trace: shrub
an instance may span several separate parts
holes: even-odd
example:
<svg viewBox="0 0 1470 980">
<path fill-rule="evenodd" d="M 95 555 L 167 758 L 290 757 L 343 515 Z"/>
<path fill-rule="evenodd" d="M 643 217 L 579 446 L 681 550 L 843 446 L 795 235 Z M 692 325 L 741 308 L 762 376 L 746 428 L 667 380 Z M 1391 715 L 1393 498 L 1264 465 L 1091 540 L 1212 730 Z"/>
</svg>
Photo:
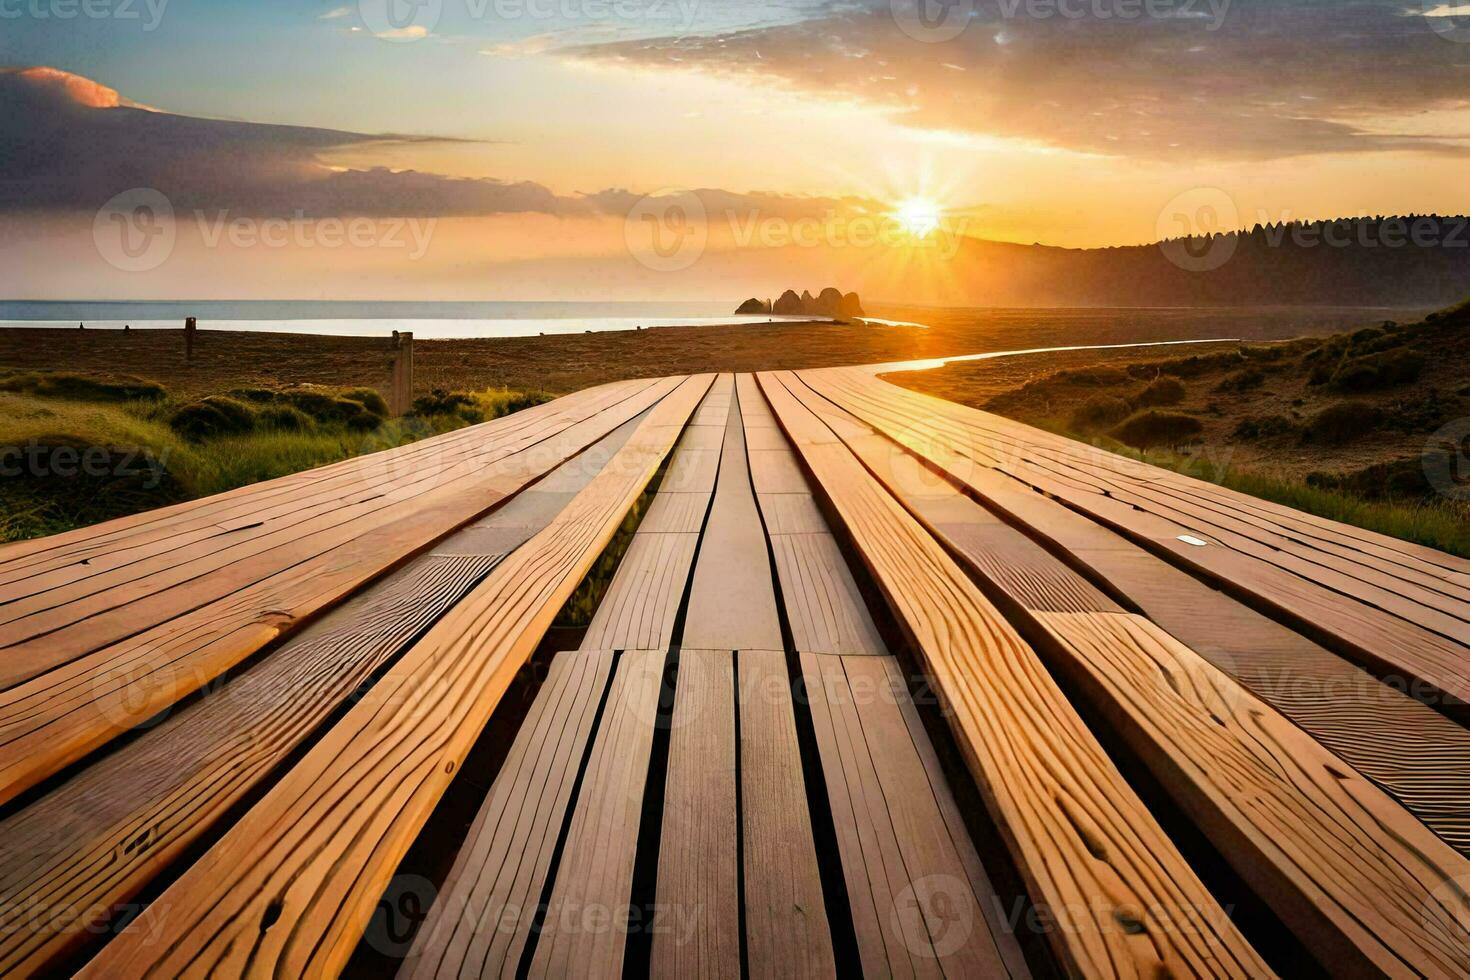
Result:
<svg viewBox="0 0 1470 980">
<path fill-rule="evenodd" d="M 1266 379 L 1265 373 L 1258 368 L 1252 367 L 1229 376 L 1218 385 L 1216 390 L 1222 392 L 1245 392 L 1261 387 Z"/>
<path fill-rule="evenodd" d="M 315 427 L 312 418 L 293 406 L 287 405 L 275 405 L 261 409 L 257 419 L 262 425 L 282 431 L 297 432 L 311 431 Z"/>
<path fill-rule="evenodd" d="M 1134 399 L 1136 404 L 1142 407 L 1169 406 L 1178 404 L 1184 400 L 1186 392 L 1184 385 L 1174 377 L 1160 377 L 1149 384 Z"/>
<path fill-rule="evenodd" d="M 280 396 L 283 400 L 304 412 L 319 422 L 328 423 L 347 423 L 356 416 L 368 411 L 362 402 L 329 392 L 315 389 L 303 389 L 284 392 Z"/>
<path fill-rule="evenodd" d="M 1346 360 L 1332 376 L 1331 384 L 1334 389 L 1345 391 L 1367 391 L 1389 386 L 1411 382 L 1418 378 L 1424 366 L 1424 357 L 1413 350 L 1399 348 Z"/>
<path fill-rule="evenodd" d="M 1238 424 L 1233 432 L 1234 438 L 1251 440 L 1262 439 L 1287 434 L 1295 431 L 1296 427 L 1290 419 L 1280 415 L 1248 416 Z"/>
<path fill-rule="evenodd" d="M 1309 422 L 1304 433 L 1309 440 L 1329 445 L 1341 445 L 1371 432 L 1379 425 L 1380 413 L 1373 406 L 1358 402 L 1341 402 L 1325 408 Z"/>
<path fill-rule="evenodd" d="M 1107 395 L 1095 395 L 1088 398 L 1073 411 L 1071 418 L 1071 424 L 1074 429 L 1085 432 L 1095 431 L 1115 425 L 1127 417 L 1133 411 L 1128 402 L 1119 397 Z"/>
<path fill-rule="evenodd" d="M 239 399 L 256 403 L 269 403 L 275 401 L 277 393 L 269 389 L 255 388 L 234 389 L 230 394 Z"/>
<path fill-rule="evenodd" d="M 1191 440 L 1202 432 L 1204 426 L 1198 418 L 1184 413 L 1148 410 L 1134 415 L 1112 430 L 1111 435 L 1120 441 L 1138 448 L 1148 448 L 1161 445 L 1178 446 Z"/>
<path fill-rule="evenodd" d="M 210 396 L 199 401 L 185 405 L 177 410 L 169 419 L 169 425 L 176 433 L 193 440 L 201 440 L 251 432 L 255 429 L 256 417 L 254 411 L 244 402 L 225 396 Z"/>
<path fill-rule="evenodd" d="M 462 409 L 474 407 L 474 398 L 465 392 L 447 392 L 442 389 L 433 389 L 429 395 L 419 397 L 414 400 L 411 414 L 421 416 L 456 414 Z"/>
<path fill-rule="evenodd" d="M 1055 376 L 1056 380 L 1067 382 L 1078 386 L 1107 387 L 1129 384 L 1130 376 L 1121 369 L 1105 367 L 1091 367 L 1093 368 L 1075 369 L 1058 372 Z"/>
<path fill-rule="evenodd" d="M 1427 477 L 1425 461 L 1418 456 L 1373 464 L 1359 470 L 1340 474 L 1314 472 L 1307 475 L 1306 482 L 1310 487 L 1347 493 L 1368 499 L 1403 499 L 1432 498 L 1436 491 Z"/>
<path fill-rule="evenodd" d="M 83 401 L 112 402 L 134 400 L 159 401 L 166 397 L 166 389 L 160 384 L 128 376 L 120 376 L 113 381 L 86 375 L 60 372 L 36 371 L 0 374 L 0 390 L 54 398 L 64 398 Z"/>
<path fill-rule="evenodd" d="M 348 417 L 345 421 L 346 426 L 353 431 L 362 432 L 371 431 L 379 427 L 384 420 L 380 417 L 367 410 L 363 410 Z"/>
<path fill-rule="evenodd" d="M 380 418 L 386 418 L 389 413 L 389 408 L 386 402 L 379 392 L 370 388 L 363 387 L 348 390 L 341 393 L 341 398 L 356 402 L 369 412 Z"/>
</svg>

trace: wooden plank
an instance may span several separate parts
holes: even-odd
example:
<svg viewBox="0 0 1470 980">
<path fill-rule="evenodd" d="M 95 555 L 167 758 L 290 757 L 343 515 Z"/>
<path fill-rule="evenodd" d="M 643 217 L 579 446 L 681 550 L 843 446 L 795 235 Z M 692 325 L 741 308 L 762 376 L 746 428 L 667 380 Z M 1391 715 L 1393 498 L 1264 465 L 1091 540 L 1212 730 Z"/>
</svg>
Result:
<svg viewBox="0 0 1470 980">
<path fill-rule="evenodd" d="M 473 551 L 472 537 L 486 531 L 506 532 L 501 544 L 513 549 L 555 518 L 569 495 L 538 493 L 547 500 L 524 504 L 521 496 L 445 540 L 437 548 L 332 611 L 220 689 L 106 757 L 0 825 L 0 970 L 33 971 L 67 952 L 87 928 L 127 901 L 217 822 L 235 802 L 270 778 L 272 771 L 372 674 L 467 592 L 503 555 Z M 551 477 L 567 487 L 590 481 L 593 475 L 577 458 L 555 469 Z M 627 423 L 597 445 L 620 447 L 633 430 Z M 52 918 L 45 909 L 75 909 L 81 921 Z"/>
<path fill-rule="evenodd" d="M 396 500 L 434 486 L 448 468 L 469 460 L 484 463 L 522 448 L 544 435 L 594 415 L 648 385 L 643 383 L 575 396 L 480 425 L 193 501 L 115 520 L 35 542 L 37 554 L 9 559 L 0 568 L 0 609 L 8 609 L 17 598 L 53 593 L 61 586 L 83 587 L 89 592 L 116 582 L 135 580 L 148 573 L 150 558 L 177 564 L 181 549 L 212 538 L 216 547 L 236 547 L 309 516 L 382 495 L 380 483 L 394 482 Z M 249 533 L 221 534 L 230 530 Z"/>
<path fill-rule="evenodd" d="M 595 614 L 582 643 L 582 649 L 666 649 L 672 645 L 675 622 L 688 580 L 699 540 L 699 533 L 640 533 L 635 534 Z"/>
<path fill-rule="evenodd" d="M 1006 835 L 1032 898 L 1061 925 L 1047 936 L 1066 969 L 1087 976 L 1198 975 L 1261 976 L 1271 972 L 1210 895 L 1078 717 L 1035 654 L 919 524 L 885 493 L 827 427 L 787 390 L 790 374 L 763 374 L 758 377 L 778 419 L 821 486 L 933 678 L 951 728 L 997 825 Z"/>
<path fill-rule="evenodd" d="M 739 695 L 739 754 L 744 880 L 743 901 L 748 968 L 750 976 L 831 977 L 836 969 L 808 811 L 785 657 L 780 651 L 741 651 L 737 655 Z"/>
<path fill-rule="evenodd" d="M 1470 861 L 1436 837 L 1381 790 L 1219 671 L 1145 618 L 1124 614 L 1043 612 L 1037 619 L 1079 657 L 1077 674 L 1109 707 L 1113 720 L 1236 869 L 1337 976 L 1463 976 L 1470 972 L 1470 900 L 1463 883 L 1470 880 Z"/>
<path fill-rule="evenodd" d="M 969 551 L 973 560 L 992 571 L 999 564 L 988 558 L 992 544 L 966 537 L 974 529 L 999 523 L 989 518 L 986 510 L 1001 514 L 1056 555 L 1074 563 L 1275 708 L 1364 775 L 1368 775 L 1457 850 L 1470 855 L 1470 732 L 1425 704 L 1405 695 L 1407 679 L 1392 688 L 1316 643 L 1240 603 L 1010 475 L 988 467 L 956 467 L 951 473 L 979 497 L 985 509 L 952 495 L 936 494 L 933 484 L 907 496 L 926 521 Z M 873 456 L 886 462 L 885 479 L 895 484 L 906 479 L 901 452 L 895 457 L 891 445 Z"/>
<path fill-rule="evenodd" d="M 606 650 L 558 654 L 515 740 L 398 975 L 408 978 L 514 975 L 520 963 L 543 892 L 559 833 L 567 820 L 572 791 L 593 732 L 592 726 L 611 674 L 614 655 Z"/>
<path fill-rule="evenodd" d="M 803 652 L 857 655 L 886 653 L 886 649 L 833 536 L 829 533 L 808 534 L 771 534 L 770 539 L 781 584 L 783 601 L 796 650 Z"/>
<path fill-rule="evenodd" d="M 781 586 L 781 598 L 796 651 L 840 654 L 887 653 L 849 567 L 811 496 L 809 485 L 784 434 L 777 428 L 750 427 L 749 420 L 770 415 L 765 399 L 749 375 L 742 375 L 738 387 L 748 440 L 759 440 L 764 449 L 749 451 L 752 480 Z"/>
<path fill-rule="evenodd" d="M 634 651 L 621 654 L 614 672 L 606 706 L 571 817 L 566 844 L 542 924 L 530 970 L 530 976 L 620 975 L 627 938 L 629 902 L 652 740 L 656 727 L 666 654 L 661 651 Z"/>
<path fill-rule="evenodd" d="M 361 684 L 480 580 L 501 556 L 425 557 L 341 608 L 227 686 L 85 770 L 49 794 L 0 823 L 0 973 L 34 974 L 71 951 L 216 823 L 246 793 L 257 786 Z"/>
<path fill-rule="evenodd" d="M 766 541 L 750 482 L 738 399 L 730 407 L 715 494 L 697 557 L 681 646 L 697 649 L 783 649 L 783 644 Z"/>
<path fill-rule="evenodd" d="M 689 378 L 655 407 L 614 460 L 549 527 L 514 552 L 401 659 L 255 807 L 88 965 L 83 975 L 109 978 L 213 969 L 238 975 L 335 973 L 345 964 L 395 867 L 443 792 L 504 691 L 646 485 L 713 379 Z"/>
<path fill-rule="evenodd" d="M 836 399 L 853 414 L 948 471 L 963 483 L 980 469 L 993 466 L 1046 493 L 1052 494 L 1133 542 L 1299 628 L 1303 628 L 1376 672 L 1402 675 L 1442 693 L 1458 705 L 1470 700 L 1470 665 L 1466 645 L 1378 607 L 1359 601 L 1360 588 L 1341 593 L 1315 580 L 1223 546 L 1194 547 L 1180 539 L 1191 527 L 1073 484 L 1024 461 L 1012 447 L 991 453 L 984 434 L 953 421 L 948 410 L 933 409 L 934 399 L 918 399 L 877 381 L 861 388 L 841 387 L 827 373 L 813 372 L 803 376 L 816 391 Z"/>
<path fill-rule="evenodd" d="M 1418 544 L 1305 513 L 1228 488 L 1110 454 L 1097 454 L 1092 465 L 1104 465 L 1114 472 L 1127 472 L 1155 486 L 1183 489 L 1233 512 L 1248 512 L 1261 518 L 1263 526 L 1273 526 L 1291 534 L 1304 534 L 1345 547 L 1349 552 L 1385 559 L 1397 565 L 1428 572 L 1449 583 L 1458 575 L 1470 574 L 1470 559 L 1455 556 Z M 901 392 L 912 400 L 920 417 L 956 418 L 971 424 L 979 422 L 993 430 L 1019 434 L 1024 441 L 1065 452 L 1075 452 L 1080 448 L 1076 442 L 1017 422 L 907 390 Z M 850 386 L 878 391 L 892 387 L 849 370 L 822 371 Z"/>
<path fill-rule="evenodd" d="M 364 474 L 414 466 L 426 454 L 443 456 L 447 447 L 487 447 L 509 442 L 527 430 L 543 427 L 555 420 L 576 421 L 570 416 L 590 406 L 595 412 L 648 382 L 623 383 L 587 390 L 475 427 L 390 449 L 217 494 L 30 541 L 0 544 L 0 581 L 6 588 L 0 599 L 29 594 L 30 590 L 12 590 L 15 585 L 54 568 L 74 566 L 76 575 L 89 575 L 99 558 L 141 548 L 151 542 L 158 551 L 225 528 L 247 526 L 270 515 L 314 502 L 316 494 L 362 485 Z"/>
<path fill-rule="evenodd" d="M 6 663 L 14 666 L 27 648 L 45 660 L 69 660 L 61 666 L 0 692 L 0 801 L 6 800 L 203 685 L 259 649 L 325 609 L 610 432 L 663 397 L 676 381 L 662 381 L 597 417 L 574 424 L 527 450 L 464 478 L 476 481 L 479 490 L 451 480 L 428 500 L 404 501 L 401 516 L 359 531 L 350 539 L 310 560 L 260 579 L 249 569 L 220 573 L 231 581 L 252 580 L 226 596 L 209 602 L 196 586 L 179 586 L 117 612 L 132 624 L 129 637 L 73 659 L 48 647 L 59 633 L 8 650 Z M 95 643 L 89 630 L 102 628 L 96 616 L 66 629 L 75 650 Z M 198 604 L 190 612 L 169 618 L 182 600 Z"/>
<path fill-rule="evenodd" d="M 1231 863 L 1325 964 L 1352 975 L 1453 974 L 1470 969 L 1470 902 L 1454 881 L 1470 878 L 1470 864 L 1382 791 L 1202 657 L 1139 615 L 1081 608 L 1071 601 L 1092 587 L 1016 529 L 995 522 L 992 515 L 951 487 L 956 507 L 971 507 L 978 536 L 967 543 L 930 524 L 930 529 L 1053 640 L 1047 660 L 1086 691 Z M 888 453 L 870 441 L 854 441 L 853 452 L 923 521 L 927 497 L 912 500 L 899 482 L 888 478 Z M 1018 579 L 1015 568 L 1029 568 L 1036 574 Z M 1385 896 L 1394 896 L 1381 911 L 1374 908 Z M 1424 929 L 1425 915 L 1437 924 Z"/>
<path fill-rule="evenodd" d="M 734 656 L 726 651 L 683 650 L 680 654 L 675 691 L 660 840 L 656 900 L 669 928 L 654 935 L 650 975 L 657 978 L 690 977 L 740 978 L 740 894 L 738 854 L 734 844 L 740 832 L 735 778 L 737 767 Z"/>
<path fill-rule="evenodd" d="M 865 976 L 1030 976 L 1015 939 L 997 917 L 1003 908 L 963 827 L 952 796 L 915 712 L 896 662 L 890 657 L 845 657 L 805 654 L 801 661 Z"/>
</svg>

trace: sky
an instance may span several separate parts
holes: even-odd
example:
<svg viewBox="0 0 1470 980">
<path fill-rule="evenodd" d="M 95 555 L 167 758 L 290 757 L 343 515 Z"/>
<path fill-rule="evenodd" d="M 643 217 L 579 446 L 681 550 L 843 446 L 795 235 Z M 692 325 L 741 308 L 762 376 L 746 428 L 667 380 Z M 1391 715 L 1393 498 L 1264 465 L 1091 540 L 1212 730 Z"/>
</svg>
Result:
<svg viewBox="0 0 1470 980">
<path fill-rule="evenodd" d="M 848 0 L 256 0 L 0 0 L 0 287 L 4 298 L 587 299 L 723 300 L 833 284 L 915 302 L 975 301 L 947 263 L 965 236 L 1084 249 L 1271 221 L 1383 213 L 1470 212 L 1470 5 L 1438 0 Z"/>
</svg>

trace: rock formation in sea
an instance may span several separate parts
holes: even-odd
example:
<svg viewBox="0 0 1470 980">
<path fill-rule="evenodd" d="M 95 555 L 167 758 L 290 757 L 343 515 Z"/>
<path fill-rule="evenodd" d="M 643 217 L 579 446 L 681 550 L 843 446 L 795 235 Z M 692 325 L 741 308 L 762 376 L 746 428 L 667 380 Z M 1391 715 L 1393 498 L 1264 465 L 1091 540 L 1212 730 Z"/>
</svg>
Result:
<svg viewBox="0 0 1470 980">
<path fill-rule="evenodd" d="M 801 315 L 805 313 L 800 297 L 792 290 L 788 289 L 779 297 L 773 305 L 772 312 L 777 315 Z"/>
<path fill-rule="evenodd" d="M 799 296 L 793 289 L 788 289 L 773 303 L 752 298 L 742 303 L 736 311 L 737 314 L 772 314 L 786 316 L 803 316 L 824 317 L 840 320 L 850 320 L 865 315 L 858 294 L 854 292 L 844 294 L 835 287 L 825 287 L 817 297 L 804 290 Z"/>
</svg>

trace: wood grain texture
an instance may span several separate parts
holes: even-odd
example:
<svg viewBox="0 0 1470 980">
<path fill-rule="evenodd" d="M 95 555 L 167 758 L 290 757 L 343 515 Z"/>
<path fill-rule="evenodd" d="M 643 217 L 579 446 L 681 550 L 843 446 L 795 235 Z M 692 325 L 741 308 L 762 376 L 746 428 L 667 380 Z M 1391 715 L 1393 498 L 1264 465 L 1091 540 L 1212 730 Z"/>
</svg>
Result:
<svg viewBox="0 0 1470 980">
<path fill-rule="evenodd" d="M 1062 925 L 1047 936 L 1065 969 L 1085 976 L 1231 975 L 1260 976 L 1272 972 L 1239 933 L 1087 730 L 1038 658 L 933 539 L 879 486 L 829 429 L 788 391 L 795 376 L 777 373 L 758 376 L 777 418 L 827 495 L 896 616 L 927 665 L 957 741 L 1035 901 Z"/>
<path fill-rule="evenodd" d="M 1139 545 L 1289 623 L 1306 629 L 1374 670 L 1422 683 L 1463 703 L 1470 699 L 1470 648 L 1447 634 L 1456 632 L 1440 611 L 1417 603 L 1416 615 L 1402 615 L 1409 600 L 1398 596 L 1390 610 L 1365 599 L 1384 594 L 1361 582 L 1344 590 L 1329 584 L 1342 578 L 1312 572 L 1296 560 L 1288 568 L 1228 546 L 1216 537 L 1207 547 L 1193 547 L 1178 538 L 1195 530 L 1192 522 L 1180 523 L 1165 514 L 1142 509 L 1137 500 L 1121 501 L 1111 491 L 1079 482 L 1079 475 L 1106 464 L 1109 474 L 1151 472 L 1155 469 L 1129 460 L 1126 466 L 1103 459 L 1111 454 L 1097 452 L 1070 460 L 1064 473 L 1032 459 L 1018 433 L 1029 435 L 1038 431 L 983 413 L 909 393 L 870 378 L 858 382 L 851 373 L 807 372 L 802 378 L 818 392 L 837 401 L 855 416 L 965 482 L 978 469 L 993 467 L 1063 501 Z"/>
<path fill-rule="evenodd" d="M 801 663 L 838 842 L 864 975 L 905 977 L 984 976 L 1030 976 L 1015 940 L 1002 923 L 988 921 L 1002 908 L 963 826 L 946 820 L 956 806 L 916 715 L 896 662 L 890 657 L 845 657 L 804 654 Z"/>
<path fill-rule="evenodd" d="M 968 527 L 991 526 L 986 511 L 1002 514 L 1057 556 L 1066 557 L 1261 698 L 1363 774 L 1371 778 L 1456 849 L 1470 855 L 1470 731 L 1426 705 L 1389 686 L 1316 643 L 1233 599 L 1015 477 L 996 469 L 953 462 L 950 475 L 977 495 L 985 509 L 937 492 L 932 482 L 906 494 L 917 514 L 960 544 L 971 548 L 971 557 L 990 573 L 1000 566 L 980 540 L 966 538 Z M 909 475 L 889 446 L 869 455 L 869 462 L 890 481 L 900 482 Z M 850 446 L 864 445 L 864 438 L 849 438 Z"/>
<path fill-rule="evenodd" d="M 65 662 L 0 692 L 0 802 L 8 799 L 205 684 L 266 644 L 299 627 L 304 618 L 322 611 L 556 466 L 657 402 L 678 382 L 671 379 L 656 383 L 590 419 L 568 425 L 521 451 L 448 480 L 432 493 L 394 504 L 332 548 L 319 539 L 308 547 L 322 549 L 313 558 L 269 574 L 238 564 L 210 577 L 207 591 L 197 583 L 181 584 L 117 610 L 126 638 L 97 646 L 108 631 L 95 616 L 65 627 L 81 655 L 51 649 L 60 633 L 38 638 L 6 651 L 6 664 L 24 661 L 23 648 L 43 649 L 45 659 Z M 394 488 L 386 483 L 376 491 L 391 496 Z"/>
<path fill-rule="evenodd" d="M 887 653 L 883 643 L 833 536 L 829 533 L 815 534 L 772 534 L 770 540 L 781 585 L 782 597 L 796 650 L 806 652 L 854 655 Z"/>
<path fill-rule="evenodd" d="M 11 587 L 0 607 L 0 624 L 7 649 L 35 636 L 56 632 L 59 625 L 115 608 L 140 595 L 149 595 L 247 560 L 263 574 L 289 560 L 290 550 L 281 546 L 297 541 L 307 528 L 314 533 L 339 532 L 343 524 L 433 492 L 479 467 L 526 448 L 608 407 L 605 399 L 593 399 L 572 415 L 542 416 L 541 425 L 485 423 L 476 434 L 451 433 L 423 441 L 414 455 L 400 460 L 393 451 L 358 458 L 356 467 L 336 477 L 323 477 L 333 486 L 329 493 L 298 488 L 272 509 L 227 520 L 217 533 L 200 540 L 141 546 L 123 544 L 44 573 L 29 574 Z M 262 495 L 278 492 L 270 480 L 258 486 Z M 109 637 L 100 628 L 92 630 L 98 643 Z M 110 522 L 90 530 L 106 537 Z"/>
<path fill-rule="evenodd" d="M 950 524 L 929 529 L 1055 641 L 1045 658 L 1089 695 L 1236 869 L 1321 960 L 1339 975 L 1451 975 L 1470 968 L 1470 905 L 1456 880 L 1470 881 L 1470 864 L 1382 791 L 1224 673 L 1145 618 L 1117 611 L 1077 609 L 1058 599 L 1084 594 L 1091 586 L 1030 539 L 951 487 L 952 505 L 944 510 Z M 853 451 L 921 520 L 930 495 L 912 502 L 903 484 L 892 476 L 891 456 L 867 440 L 854 440 Z M 949 536 L 948 526 L 983 532 L 965 542 Z M 959 522 L 963 507 L 975 512 L 973 521 Z M 1055 586 L 1038 592 L 1034 584 L 1042 578 Z M 1031 569 L 1033 574 L 1017 579 L 1015 568 Z"/>
<path fill-rule="evenodd" d="M 406 979 L 515 976 L 545 886 L 557 838 L 568 817 L 572 791 L 592 735 L 592 726 L 611 674 L 613 654 L 604 650 L 557 654 L 545 681 L 510 750 L 398 975 Z"/>
<path fill-rule="evenodd" d="M 751 976 L 828 977 L 834 974 L 835 965 L 804 786 L 785 656 L 779 651 L 742 651 L 736 655 L 739 690 L 739 755 L 744 881 L 743 899 L 748 967 Z"/>
<path fill-rule="evenodd" d="M 437 437 L 227 491 L 223 493 L 141 513 L 39 539 L 0 545 L 0 602 L 35 593 L 36 576 L 67 567 L 77 579 L 142 556 L 162 552 L 222 531 L 246 528 L 315 501 L 319 495 L 336 493 L 339 499 L 350 499 L 368 474 L 411 471 L 423 462 L 471 447 L 484 447 L 512 439 L 519 433 L 567 422 L 587 406 L 607 405 L 647 382 L 602 385 L 475 427 L 471 427 Z"/>
<path fill-rule="evenodd" d="M 695 567 L 681 645 L 695 649 L 782 649 L 783 643 L 767 546 L 749 477 L 739 399 L 732 401 L 722 448 L 718 481 Z"/>
<path fill-rule="evenodd" d="M 397 864 L 450 781 L 508 684 L 608 541 L 673 444 L 712 380 L 705 375 L 683 381 L 651 411 L 616 457 L 551 525 L 496 567 L 481 585 L 423 637 L 237 825 L 89 964 L 82 975 L 105 977 L 200 974 L 215 970 L 240 975 L 333 973 L 346 962 Z"/>
<path fill-rule="evenodd" d="M 656 727 L 666 654 L 661 651 L 629 651 L 620 656 L 572 816 L 565 847 L 535 949 L 530 975 L 535 977 L 585 975 L 620 976 L 629 926 L 627 918 L 651 745 Z"/>
<path fill-rule="evenodd" d="M 737 755 L 734 656 L 728 651 L 681 650 L 677 675 L 659 849 L 656 903 L 669 929 L 654 935 L 650 975 L 657 978 L 696 977 L 740 978 L 740 893 L 738 853 L 734 845 L 739 833 L 736 786 Z"/>
<path fill-rule="evenodd" d="M 582 643 L 582 649 L 666 649 L 672 644 L 676 617 L 685 591 L 699 538 L 699 533 L 641 532 L 635 534 L 595 614 Z"/>
<path fill-rule="evenodd" d="M 1041 612 L 1036 617 L 1076 659 L 1075 676 L 1100 696 L 1115 723 L 1239 872 L 1336 976 L 1463 976 L 1470 972 L 1470 861 L 1436 837 L 1380 789 L 1192 651 L 1144 618 L 1126 614 Z"/>
<path fill-rule="evenodd" d="M 99 762 L 0 824 L 0 973 L 34 974 L 64 954 L 138 892 L 255 787 L 379 667 L 437 619 L 487 573 L 500 556 L 425 557 L 344 606 L 237 679 Z M 53 910 L 73 910 L 74 916 L 52 916 Z"/>
</svg>

